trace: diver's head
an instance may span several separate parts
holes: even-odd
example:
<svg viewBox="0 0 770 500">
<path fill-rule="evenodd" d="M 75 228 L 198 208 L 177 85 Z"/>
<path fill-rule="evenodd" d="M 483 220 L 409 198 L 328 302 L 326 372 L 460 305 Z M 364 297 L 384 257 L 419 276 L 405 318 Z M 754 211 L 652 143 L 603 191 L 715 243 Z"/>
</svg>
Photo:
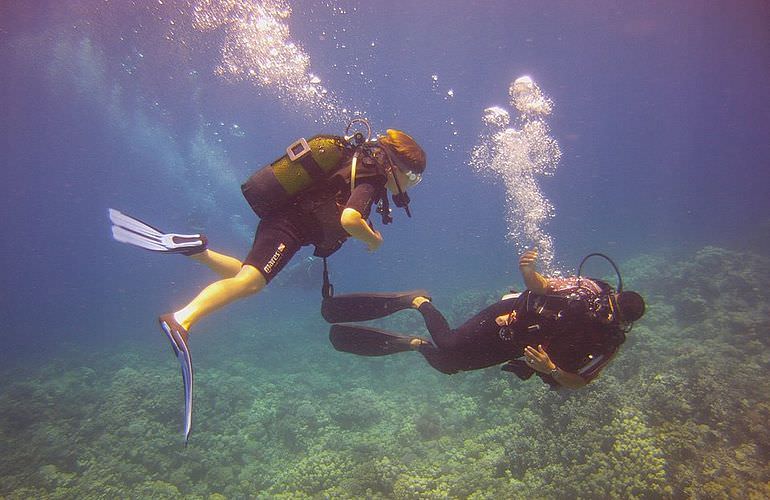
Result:
<svg viewBox="0 0 770 500">
<path fill-rule="evenodd" d="M 388 177 L 388 188 L 391 192 L 398 193 L 419 183 L 426 166 L 426 156 L 424 151 L 414 139 L 403 131 L 388 128 L 386 135 L 379 137 L 377 141 L 387 155 L 393 175 Z"/>
<path fill-rule="evenodd" d="M 627 323 L 631 323 L 641 318 L 645 312 L 645 301 L 638 293 L 631 291 L 624 291 L 616 294 L 616 299 L 619 310 L 621 320 Z"/>
</svg>

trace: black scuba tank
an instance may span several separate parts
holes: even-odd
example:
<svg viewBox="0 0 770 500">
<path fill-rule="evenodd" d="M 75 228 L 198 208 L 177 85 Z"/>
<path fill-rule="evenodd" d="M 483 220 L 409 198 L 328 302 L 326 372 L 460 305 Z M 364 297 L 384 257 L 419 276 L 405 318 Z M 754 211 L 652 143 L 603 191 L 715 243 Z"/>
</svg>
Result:
<svg viewBox="0 0 770 500">
<path fill-rule="evenodd" d="M 329 135 L 317 135 L 307 140 L 303 138 L 296 141 L 286 149 L 286 154 L 252 174 L 241 187 L 243 195 L 255 213 L 262 218 L 283 208 L 300 193 L 329 179 L 352 155 L 351 147 L 344 137 Z"/>
</svg>

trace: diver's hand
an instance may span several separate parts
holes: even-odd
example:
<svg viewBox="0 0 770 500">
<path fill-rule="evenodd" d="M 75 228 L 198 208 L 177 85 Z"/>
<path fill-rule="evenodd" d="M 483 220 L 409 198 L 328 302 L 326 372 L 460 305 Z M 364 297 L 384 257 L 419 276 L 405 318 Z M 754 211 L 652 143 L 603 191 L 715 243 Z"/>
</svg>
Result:
<svg viewBox="0 0 770 500">
<path fill-rule="evenodd" d="M 376 230 L 372 230 L 373 234 L 373 238 L 367 243 L 367 247 L 369 252 L 374 252 L 382 245 L 383 241 L 382 236 L 380 232 Z"/>
<path fill-rule="evenodd" d="M 541 373 L 548 373 L 556 368 L 556 365 L 551 361 L 549 356 L 543 348 L 542 345 L 538 345 L 537 350 L 530 346 L 525 347 L 524 352 L 528 366 Z"/>
<path fill-rule="evenodd" d="M 495 318 L 495 321 L 498 326 L 507 326 L 515 322 L 516 318 L 516 311 L 512 311 L 512 312 L 501 315 Z"/>
<path fill-rule="evenodd" d="M 524 252 L 521 256 L 519 262 L 519 267 L 522 272 L 527 271 L 535 271 L 535 265 L 537 261 L 538 253 L 537 249 L 533 249 Z"/>
<path fill-rule="evenodd" d="M 547 279 L 536 271 L 536 265 L 538 254 L 537 248 L 524 252 L 521 256 L 519 262 L 519 266 L 521 274 L 528 289 L 529 289 L 536 294 L 541 295 L 548 293 L 549 283 Z"/>
</svg>

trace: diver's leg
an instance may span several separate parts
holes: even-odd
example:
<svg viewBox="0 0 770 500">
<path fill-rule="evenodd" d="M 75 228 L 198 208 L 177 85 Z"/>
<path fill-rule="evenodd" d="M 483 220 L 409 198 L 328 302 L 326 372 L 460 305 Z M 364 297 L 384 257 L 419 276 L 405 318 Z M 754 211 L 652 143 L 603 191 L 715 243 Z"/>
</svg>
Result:
<svg viewBox="0 0 770 500">
<path fill-rule="evenodd" d="M 223 278 L 231 278 L 236 276 L 241 270 L 243 264 L 239 259 L 207 249 L 205 251 L 189 256 L 194 260 L 209 267 L 213 271 L 218 274 Z"/>
<path fill-rule="evenodd" d="M 449 355 L 446 351 L 439 348 L 431 342 L 423 341 L 419 344 L 415 341 L 413 341 L 412 347 L 419 352 L 430 365 L 435 369 L 445 374 L 452 374 L 456 373 L 460 370 L 454 356 Z"/>
<path fill-rule="evenodd" d="M 244 265 L 236 276 L 215 282 L 208 286 L 186 306 L 174 314 L 175 320 L 188 331 L 199 319 L 241 298 L 260 292 L 265 286 L 267 282 L 263 274 L 252 265 Z"/>
<path fill-rule="evenodd" d="M 158 318 L 161 329 L 167 337 L 180 364 L 182 374 L 185 400 L 184 411 L 184 426 L 185 444 L 189 438 L 192 422 L 193 388 L 193 367 L 191 355 L 188 345 L 189 330 L 194 323 L 203 316 L 210 313 L 239 298 L 259 291 L 267 284 L 264 276 L 253 266 L 245 265 L 235 277 L 218 281 L 208 286 L 189 304 L 181 310 L 175 313 L 162 315 Z"/>
<path fill-rule="evenodd" d="M 227 277 L 208 286 L 191 302 L 173 315 L 176 321 L 187 330 L 202 317 L 241 298 L 260 292 L 271 280 L 290 260 L 303 245 L 304 237 L 288 217 L 265 217 L 258 226 L 252 247 L 242 266 L 232 277 Z M 207 265 L 219 267 L 223 272 L 232 272 L 238 259 L 207 251 L 202 259 Z"/>
<path fill-rule="evenodd" d="M 412 347 L 421 353 L 428 363 L 435 369 L 446 374 L 451 374 L 468 369 L 467 356 L 471 352 L 468 347 L 473 345 L 475 339 L 467 337 L 462 329 L 451 329 L 447 321 L 444 317 L 426 297 L 418 297 L 413 300 L 413 305 L 422 315 L 433 342 L 413 342 Z"/>
<path fill-rule="evenodd" d="M 416 308 L 422 315 L 428 330 L 433 340 L 438 347 L 443 349 L 448 347 L 453 332 L 444 316 L 439 312 L 431 302 L 424 297 L 418 297 L 413 300 L 412 307 Z"/>
</svg>

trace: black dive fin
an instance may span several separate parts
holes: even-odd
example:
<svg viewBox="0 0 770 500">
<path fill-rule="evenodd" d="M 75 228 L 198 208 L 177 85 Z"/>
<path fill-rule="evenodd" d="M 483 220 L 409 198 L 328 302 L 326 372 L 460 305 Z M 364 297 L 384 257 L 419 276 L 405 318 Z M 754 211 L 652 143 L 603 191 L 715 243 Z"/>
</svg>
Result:
<svg viewBox="0 0 770 500">
<path fill-rule="evenodd" d="M 384 317 L 401 310 L 411 308 L 413 299 L 419 296 L 430 298 L 426 290 L 413 290 L 405 292 L 383 293 L 359 293 L 340 295 L 324 298 L 321 309 L 322 315 L 328 323 L 337 323 L 359 321 L 366 321 Z"/>
<path fill-rule="evenodd" d="M 404 336 L 383 330 L 359 325 L 338 325 L 331 325 L 329 338 L 336 350 L 364 356 L 383 356 L 411 350 L 410 341 L 416 337 Z"/>
</svg>

